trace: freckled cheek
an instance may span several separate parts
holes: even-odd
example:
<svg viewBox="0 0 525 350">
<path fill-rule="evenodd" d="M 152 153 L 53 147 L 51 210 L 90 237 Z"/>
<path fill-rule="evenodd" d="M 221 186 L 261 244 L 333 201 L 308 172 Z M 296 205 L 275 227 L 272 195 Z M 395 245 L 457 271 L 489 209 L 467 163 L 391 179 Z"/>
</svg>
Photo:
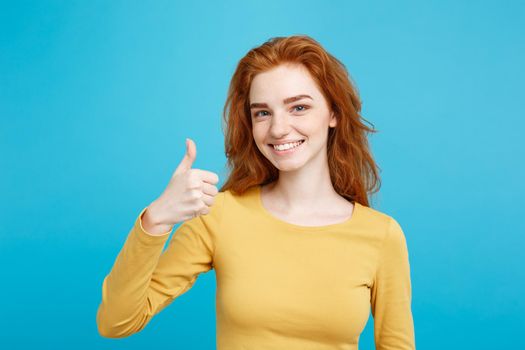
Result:
<svg viewBox="0 0 525 350">
<path fill-rule="evenodd" d="M 307 121 L 309 122 L 300 123 L 302 124 L 298 125 L 296 129 L 302 134 L 304 135 L 313 137 L 315 135 L 321 132 L 325 128 L 324 124 L 317 121 Z M 326 129 L 328 129 L 328 126 L 326 126 Z"/>
<path fill-rule="evenodd" d="M 265 130 L 262 130 L 254 128 L 252 131 L 253 138 L 258 148 L 262 151 L 262 148 L 263 150 L 265 146 L 265 142 L 264 142 L 266 135 L 264 131 Z"/>
<path fill-rule="evenodd" d="M 253 130 L 253 137 L 256 142 L 259 142 L 263 140 L 263 133 L 259 130 Z"/>
</svg>

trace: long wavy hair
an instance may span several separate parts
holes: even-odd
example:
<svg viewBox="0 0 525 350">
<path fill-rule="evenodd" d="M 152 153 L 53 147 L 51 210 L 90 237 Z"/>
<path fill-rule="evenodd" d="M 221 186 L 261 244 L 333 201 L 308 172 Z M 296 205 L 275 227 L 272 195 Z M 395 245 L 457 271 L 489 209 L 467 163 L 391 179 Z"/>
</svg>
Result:
<svg viewBox="0 0 525 350">
<path fill-rule="evenodd" d="M 273 37 L 258 47 L 253 48 L 239 61 L 230 83 L 224 108 L 222 130 L 225 136 L 225 150 L 229 175 L 219 191 L 229 190 L 235 194 L 242 194 L 250 187 L 270 183 L 278 179 L 279 171 L 258 149 L 252 136 L 252 124 L 249 106 L 249 92 L 252 81 L 257 74 L 267 71 L 281 64 L 300 64 L 307 68 L 337 119 L 337 125 L 333 128 L 329 128 L 327 144 L 328 162 L 330 177 L 335 191 L 349 201 L 354 201 L 369 207 L 368 195 L 379 191 L 381 183 L 378 173 L 380 168 L 376 165 L 369 149 L 367 133 L 377 132 L 374 128 L 370 128 L 363 123 L 365 119 L 360 115 L 361 103 L 357 90 L 343 63 L 329 53 L 314 39 L 306 35 L 295 35 L 286 37 Z"/>
</svg>

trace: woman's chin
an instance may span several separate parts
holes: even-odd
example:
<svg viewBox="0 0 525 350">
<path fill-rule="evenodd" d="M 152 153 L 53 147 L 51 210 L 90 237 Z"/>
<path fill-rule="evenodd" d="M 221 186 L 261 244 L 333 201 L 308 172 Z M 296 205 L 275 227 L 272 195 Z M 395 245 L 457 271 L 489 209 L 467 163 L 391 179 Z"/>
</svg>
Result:
<svg viewBox="0 0 525 350">
<path fill-rule="evenodd" d="M 277 160 L 279 161 L 273 160 L 272 162 L 275 167 L 280 171 L 284 171 L 287 172 L 291 171 L 295 171 L 301 168 L 303 164 L 303 162 L 299 160 L 295 159 L 289 159 L 285 160 Z"/>
</svg>

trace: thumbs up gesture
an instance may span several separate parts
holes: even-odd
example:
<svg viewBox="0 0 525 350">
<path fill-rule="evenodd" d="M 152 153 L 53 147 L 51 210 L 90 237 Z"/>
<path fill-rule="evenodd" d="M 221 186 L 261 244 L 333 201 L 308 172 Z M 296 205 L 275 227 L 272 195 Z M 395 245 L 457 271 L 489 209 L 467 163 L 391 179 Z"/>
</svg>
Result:
<svg viewBox="0 0 525 350">
<path fill-rule="evenodd" d="M 196 146 L 192 139 L 186 139 L 186 153 L 173 174 L 164 192 L 154 201 L 149 205 L 143 216 L 142 221 L 144 229 L 152 234 L 161 234 L 170 230 L 176 223 L 184 221 L 200 215 L 208 214 L 218 192 L 216 185 L 219 181 L 219 177 L 216 173 L 199 169 L 193 169 L 192 166 L 196 156 Z"/>
</svg>

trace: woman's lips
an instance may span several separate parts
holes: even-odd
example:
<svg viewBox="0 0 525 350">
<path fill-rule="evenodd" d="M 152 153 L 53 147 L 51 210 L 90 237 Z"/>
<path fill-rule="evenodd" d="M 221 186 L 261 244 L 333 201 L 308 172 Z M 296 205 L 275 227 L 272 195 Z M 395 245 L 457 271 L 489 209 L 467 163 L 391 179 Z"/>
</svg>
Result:
<svg viewBox="0 0 525 350">
<path fill-rule="evenodd" d="M 286 155 L 295 153 L 297 151 L 302 148 L 302 147 L 305 142 L 305 140 L 302 140 L 301 144 L 300 144 L 297 146 L 289 149 L 283 150 L 281 151 L 274 148 L 273 145 L 267 145 L 270 147 L 274 154 L 281 156 L 282 155 Z"/>
</svg>

